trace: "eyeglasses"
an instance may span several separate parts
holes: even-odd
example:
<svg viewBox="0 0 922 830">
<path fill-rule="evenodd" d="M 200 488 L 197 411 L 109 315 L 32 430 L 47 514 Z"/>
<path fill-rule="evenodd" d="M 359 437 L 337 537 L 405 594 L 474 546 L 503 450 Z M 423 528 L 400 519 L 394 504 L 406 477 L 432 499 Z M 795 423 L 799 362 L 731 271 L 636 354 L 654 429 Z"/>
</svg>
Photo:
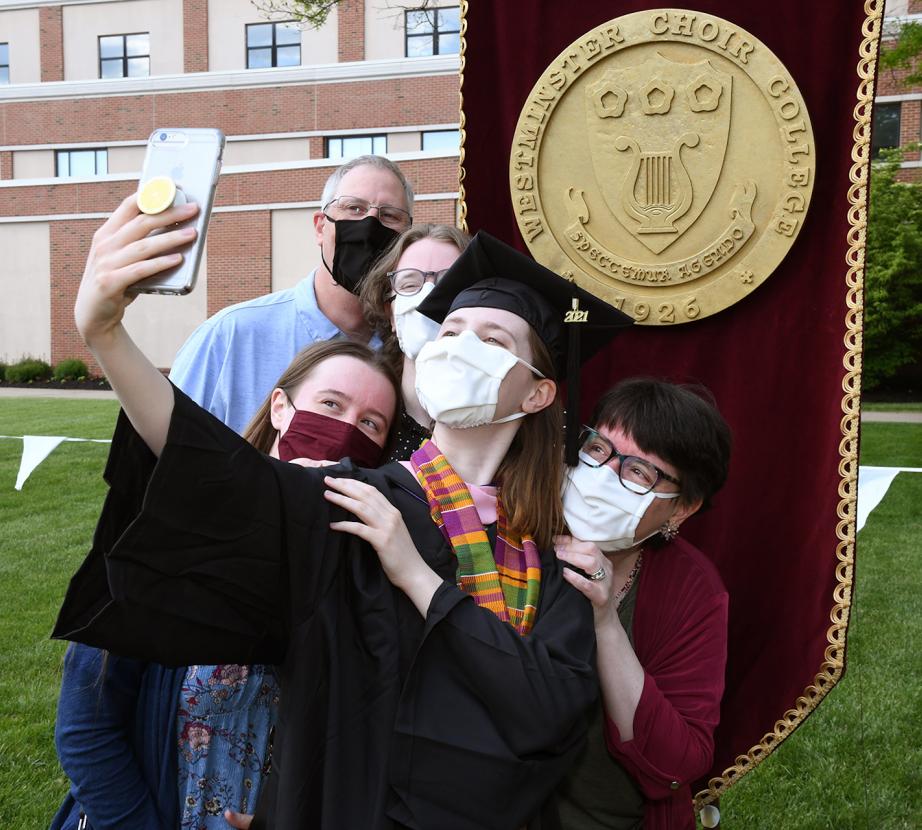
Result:
<svg viewBox="0 0 922 830">
<path fill-rule="evenodd" d="M 420 292 L 428 279 L 432 278 L 434 283 L 438 282 L 447 269 L 436 271 L 426 271 L 414 268 L 404 268 L 385 274 L 390 280 L 394 293 L 405 296 L 413 296 Z"/>
<path fill-rule="evenodd" d="M 366 217 L 372 209 L 377 209 L 377 217 L 382 224 L 392 229 L 400 231 L 409 228 L 412 222 L 412 217 L 407 211 L 392 205 L 379 205 L 370 203 L 366 200 L 356 197 L 343 195 L 336 197 L 326 204 L 323 209 L 324 213 L 330 210 L 335 213 L 334 219 L 360 220 Z"/>
<path fill-rule="evenodd" d="M 580 435 L 579 446 L 580 461 L 592 467 L 601 467 L 614 458 L 619 459 L 618 474 L 622 485 L 631 492 L 642 495 L 649 493 L 661 479 L 680 486 L 681 482 L 647 460 L 634 456 L 621 454 L 607 438 L 595 430 L 584 426 Z M 680 494 L 660 494 L 664 497 L 674 497 Z"/>
</svg>

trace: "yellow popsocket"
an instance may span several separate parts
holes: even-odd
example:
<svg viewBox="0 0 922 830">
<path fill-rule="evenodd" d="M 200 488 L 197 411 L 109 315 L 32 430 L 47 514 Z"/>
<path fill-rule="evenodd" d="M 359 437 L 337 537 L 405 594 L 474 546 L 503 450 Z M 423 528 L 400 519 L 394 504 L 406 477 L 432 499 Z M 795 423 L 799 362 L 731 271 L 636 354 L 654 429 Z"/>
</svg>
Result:
<svg viewBox="0 0 922 830">
<path fill-rule="evenodd" d="M 175 183 L 169 176 L 158 176 L 150 179 L 142 184 L 139 188 L 137 196 L 137 204 L 140 211 L 149 215 L 158 214 L 173 206 L 179 206 L 186 203 L 186 199 L 181 189 L 177 188 Z"/>
</svg>

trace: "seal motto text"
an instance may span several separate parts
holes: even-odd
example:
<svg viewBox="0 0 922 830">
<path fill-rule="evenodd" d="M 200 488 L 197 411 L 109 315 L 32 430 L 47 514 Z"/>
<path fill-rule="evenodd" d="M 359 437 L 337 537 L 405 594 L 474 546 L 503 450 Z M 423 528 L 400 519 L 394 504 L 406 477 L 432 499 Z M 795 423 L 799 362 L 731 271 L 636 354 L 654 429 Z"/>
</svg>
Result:
<svg viewBox="0 0 922 830">
<path fill-rule="evenodd" d="M 793 79 L 776 56 L 760 41 L 728 20 L 687 10 L 656 9 L 618 17 L 588 32 L 564 50 L 538 79 L 522 110 L 514 133 L 510 161 L 511 196 L 519 227 L 535 259 L 647 324 L 676 324 L 706 317 L 735 303 L 761 284 L 781 262 L 803 225 L 815 180 L 815 146 L 809 114 Z"/>
</svg>

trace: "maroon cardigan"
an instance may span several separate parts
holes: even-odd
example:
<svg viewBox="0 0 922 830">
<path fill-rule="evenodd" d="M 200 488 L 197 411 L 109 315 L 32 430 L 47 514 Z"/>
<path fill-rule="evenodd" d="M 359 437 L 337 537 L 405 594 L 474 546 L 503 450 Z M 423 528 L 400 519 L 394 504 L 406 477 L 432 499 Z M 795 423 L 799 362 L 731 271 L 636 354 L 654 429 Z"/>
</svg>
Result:
<svg viewBox="0 0 922 830">
<path fill-rule="evenodd" d="M 634 738 L 623 742 L 615 723 L 606 718 L 606 737 L 609 750 L 635 780 L 645 798 L 644 830 L 695 830 L 695 821 L 690 784 L 707 773 L 712 761 L 714 730 L 718 722 L 720 702 L 723 693 L 727 646 L 728 595 L 714 565 L 700 551 L 680 538 L 661 549 L 645 551 L 639 579 L 633 622 L 634 649 L 645 672 L 644 686 L 634 718 Z"/>
</svg>

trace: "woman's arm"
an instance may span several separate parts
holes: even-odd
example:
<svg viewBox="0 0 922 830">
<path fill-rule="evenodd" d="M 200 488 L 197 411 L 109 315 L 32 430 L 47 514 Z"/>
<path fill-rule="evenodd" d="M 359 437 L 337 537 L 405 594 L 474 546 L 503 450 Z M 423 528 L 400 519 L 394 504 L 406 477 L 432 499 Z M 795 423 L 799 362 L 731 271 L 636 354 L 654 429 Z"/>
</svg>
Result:
<svg viewBox="0 0 922 830">
<path fill-rule="evenodd" d="M 139 661 L 116 657 L 89 647 L 75 644 L 70 647 L 65 658 L 55 734 L 56 747 L 62 768 L 71 781 L 75 799 L 87 815 L 94 830 L 132 826 L 141 830 L 158 830 L 161 824 L 160 815 L 153 795 L 145 781 L 129 736 L 135 716 L 145 664 Z"/>
<path fill-rule="evenodd" d="M 138 293 L 131 288 L 137 282 L 178 264 L 183 259 L 181 254 L 168 252 L 195 239 L 196 230 L 190 227 L 165 232 L 149 237 L 150 232 L 191 218 L 198 210 L 196 204 L 188 204 L 168 210 L 156 216 L 140 214 L 133 194 L 124 200 L 103 226 L 96 231 L 75 305 L 75 320 L 78 330 L 108 379 L 129 419 L 154 454 L 159 456 L 165 443 L 173 401 L 172 389 L 167 380 L 132 341 L 121 322 L 126 308 Z"/>
<path fill-rule="evenodd" d="M 568 568 L 564 570 L 564 578 L 592 602 L 598 651 L 597 664 L 600 686 L 606 715 L 617 727 L 623 741 L 632 740 L 634 718 L 644 685 L 645 671 L 637 657 L 618 616 L 618 605 L 614 600 L 612 579 L 590 580 Z M 595 544 L 581 541 L 569 536 L 560 536 L 555 538 L 555 548 L 559 559 L 588 573 L 598 571 L 600 562 L 610 571 L 603 554 Z"/>
<path fill-rule="evenodd" d="M 726 658 L 728 596 L 723 587 L 704 575 L 698 566 L 678 550 L 670 552 L 669 568 L 660 567 L 651 592 L 639 595 L 635 617 L 635 643 L 640 647 L 638 628 L 640 617 L 657 619 L 656 643 L 638 654 L 630 644 L 611 598 L 611 579 L 592 581 L 568 570 L 565 578 L 593 601 L 598 648 L 597 661 L 607 722 L 606 735 L 609 751 L 622 763 L 649 799 L 664 798 L 674 794 L 675 785 L 685 785 L 706 773 L 712 760 L 714 729 L 718 721 Z M 563 537 L 557 555 L 587 572 L 597 571 L 600 553 L 594 545 Z"/>
</svg>

